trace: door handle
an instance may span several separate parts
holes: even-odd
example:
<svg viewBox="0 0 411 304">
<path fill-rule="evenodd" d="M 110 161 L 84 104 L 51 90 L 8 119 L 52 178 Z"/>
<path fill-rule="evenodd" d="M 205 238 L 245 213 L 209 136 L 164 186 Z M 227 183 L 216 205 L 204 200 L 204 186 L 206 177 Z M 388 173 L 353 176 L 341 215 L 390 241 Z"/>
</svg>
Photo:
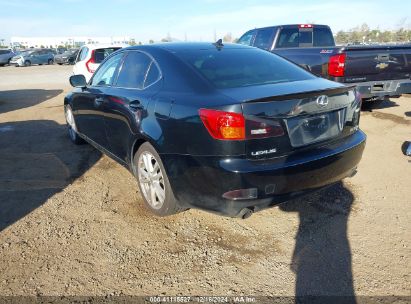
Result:
<svg viewBox="0 0 411 304">
<path fill-rule="evenodd" d="M 102 106 L 100 105 L 104 102 L 104 98 L 100 97 L 99 97 L 95 99 L 94 102 L 95 106 L 97 107 Z"/>
<path fill-rule="evenodd" d="M 142 110 L 143 108 L 143 106 L 139 100 L 133 100 L 135 101 L 131 101 L 129 104 L 130 109 L 135 110 Z"/>
</svg>

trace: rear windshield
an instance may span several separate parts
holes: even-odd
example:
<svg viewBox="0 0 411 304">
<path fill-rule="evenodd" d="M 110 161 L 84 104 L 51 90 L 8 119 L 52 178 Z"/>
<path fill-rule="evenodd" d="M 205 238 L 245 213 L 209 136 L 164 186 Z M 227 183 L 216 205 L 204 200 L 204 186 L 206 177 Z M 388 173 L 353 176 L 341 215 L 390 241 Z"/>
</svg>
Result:
<svg viewBox="0 0 411 304">
<path fill-rule="evenodd" d="M 114 48 L 110 48 L 96 49 L 94 55 L 94 59 L 95 63 L 100 63 L 107 57 L 112 53 L 117 50 L 121 48 L 118 47 L 112 47 Z"/>
<path fill-rule="evenodd" d="M 220 89 L 227 88 L 250 86 L 296 81 L 305 80 L 315 78 L 312 74 L 280 57 L 269 52 L 254 48 L 249 48 L 245 49 L 224 49 L 220 51 L 216 49 L 187 51 L 175 54 L 191 66 L 215 86 Z"/>
</svg>

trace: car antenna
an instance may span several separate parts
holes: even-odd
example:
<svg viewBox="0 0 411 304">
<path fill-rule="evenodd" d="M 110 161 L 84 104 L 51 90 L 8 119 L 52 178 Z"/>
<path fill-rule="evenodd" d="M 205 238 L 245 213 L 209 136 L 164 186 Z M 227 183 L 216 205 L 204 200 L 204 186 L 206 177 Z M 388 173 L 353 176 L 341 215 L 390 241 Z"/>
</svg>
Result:
<svg viewBox="0 0 411 304">
<path fill-rule="evenodd" d="M 221 50 L 224 46 L 222 39 L 218 39 L 215 43 L 212 44 L 219 50 Z"/>
</svg>

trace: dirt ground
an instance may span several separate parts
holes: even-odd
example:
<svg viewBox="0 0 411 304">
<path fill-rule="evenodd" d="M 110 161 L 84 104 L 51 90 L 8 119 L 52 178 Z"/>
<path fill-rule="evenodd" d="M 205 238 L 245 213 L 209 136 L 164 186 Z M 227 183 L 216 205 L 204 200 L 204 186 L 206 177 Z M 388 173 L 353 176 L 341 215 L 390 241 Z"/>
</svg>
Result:
<svg viewBox="0 0 411 304">
<path fill-rule="evenodd" d="M 356 176 L 315 194 L 254 215 L 247 220 L 233 219 L 193 210 L 165 218 L 155 217 L 145 210 L 135 180 L 127 170 L 87 145 L 75 146 L 69 141 L 64 124 L 63 97 L 69 91 L 68 76 L 71 72 L 71 66 L 33 66 L 28 68 L 0 67 L 0 295 L 255 295 L 373 295 L 411 295 L 411 236 L 411 158 L 402 155 L 400 148 L 403 141 L 411 139 L 411 97 L 404 97 L 387 101 L 376 109 L 362 112 L 361 127 L 368 136 L 367 146 Z"/>
</svg>

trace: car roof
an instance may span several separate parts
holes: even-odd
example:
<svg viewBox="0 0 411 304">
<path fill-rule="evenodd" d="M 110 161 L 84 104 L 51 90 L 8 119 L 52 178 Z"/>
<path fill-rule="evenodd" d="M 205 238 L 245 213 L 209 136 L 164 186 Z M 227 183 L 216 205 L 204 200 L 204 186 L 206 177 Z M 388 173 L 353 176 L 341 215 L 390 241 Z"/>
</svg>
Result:
<svg viewBox="0 0 411 304">
<path fill-rule="evenodd" d="M 87 44 L 83 45 L 85 46 L 91 50 L 105 48 L 119 47 L 123 48 L 128 47 L 130 46 L 127 44 L 115 44 L 108 43 L 104 44 Z"/>
<path fill-rule="evenodd" d="M 146 50 L 155 49 L 160 49 L 172 52 L 178 51 L 199 50 L 210 50 L 218 48 L 216 44 L 212 42 L 162 42 L 164 43 L 159 43 L 137 46 L 133 46 L 126 49 L 131 50 L 135 49 L 137 50 L 148 49 Z M 247 49 L 251 47 L 240 44 L 228 43 L 223 43 L 221 49 Z"/>
<path fill-rule="evenodd" d="M 328 25 L 318 24 L 306 23 L 303 23 L 299 24 L 293 24 L 279 25 L 269 26 L 265 27 L 255 28 L 249 31 L 256 30 L 268 29 L 275 28 L 294 28 L 304 24 L 309 24 L 313 26 L 314 27 L 320 28 L 321 27 L 329 28 L 329 26 Z"/>
</svg>

